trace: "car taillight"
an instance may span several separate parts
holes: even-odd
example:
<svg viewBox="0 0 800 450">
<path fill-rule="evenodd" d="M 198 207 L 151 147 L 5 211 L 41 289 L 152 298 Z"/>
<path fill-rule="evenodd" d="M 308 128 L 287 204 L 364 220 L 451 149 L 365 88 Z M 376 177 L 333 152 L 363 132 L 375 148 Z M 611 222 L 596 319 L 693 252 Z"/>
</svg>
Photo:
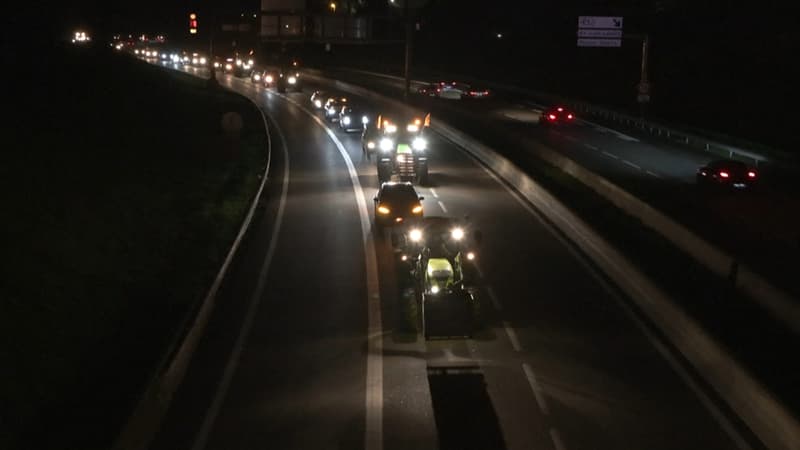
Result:
<svg viewBox="0 0 800 450">
<path fill-rule="evenodd" d="M 572 114 L 568 114 L 567 117 L 569 119 L 573 119 L 573 115 Z"/>
<path fill-rule="evenodd" d="M 720 177 L 723 178 L 728 178 L 730 174 L 724 171 L 720 171 L 719 174 Z"/>
<path fill-rule="evenodd" d="M 753 171 L 748 171 L 747 175 L 748 175 L 749 178 L 754 178 L 756 177 L 756 173 Z"/>
<path fill-rule="evenodd" d="M 555 120 L 556 118 L 556 116 L 552 114 L 548 115 L 548 118 L 551 120 Z"/>
</svg>

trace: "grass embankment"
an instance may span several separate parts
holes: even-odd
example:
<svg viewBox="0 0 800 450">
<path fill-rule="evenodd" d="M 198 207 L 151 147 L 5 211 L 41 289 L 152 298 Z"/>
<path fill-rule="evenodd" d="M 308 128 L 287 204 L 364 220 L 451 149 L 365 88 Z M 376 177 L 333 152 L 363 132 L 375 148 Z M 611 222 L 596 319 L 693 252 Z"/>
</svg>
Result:
<svg viewBox="0 0 800 450">
<path fill-rule="evenodd" d="M 11 123 L 12 138 L 2 165 L 2 263 L 3 280 L 0 284 L 0 359 L 3 367 L 0 382 L 0 448 L 107 448 L 186 314 L 205 293 L 231 243 L 257 187 L 266 158 L 263 122 L 257 110 L 246 100 L 224 92 L 207 90 L 201 81 L 152 67 L 124 56 L 86 49 L 56 50 L 50 58 L 48 70 L 34 79 Z M 239 141 L 228 139 L 220 128 L 220 116 L 229 110 L 241 113 L 245 125 Z"/>
</svg>

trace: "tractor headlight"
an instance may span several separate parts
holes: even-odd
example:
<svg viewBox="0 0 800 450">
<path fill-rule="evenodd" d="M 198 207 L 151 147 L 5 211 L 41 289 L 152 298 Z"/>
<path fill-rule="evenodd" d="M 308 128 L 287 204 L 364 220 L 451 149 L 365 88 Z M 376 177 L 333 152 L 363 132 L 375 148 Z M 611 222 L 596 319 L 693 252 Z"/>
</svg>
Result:
<svg viewBox="0 0 800 450">
<path fill-rule="evenodd" d="M 457 240 L 461 240 L 464 236 L 464 232 L 462 228 L 455 228 L 451 230 L 451 235 L 453 239 Z"/>
<path fill-rule="evenodd" d="M 205 57 L 201 57 L 199 60 L 199 61 L 201 65 L 205 65 L 207 63 L 207 59 Z"/>
<path fill-rule="evenodd" d="M 431 293 L 436 294 L 439 292 L 440 288 L 438 286 L 434 285 L 431 288 Z"/>
<path fill-rule="evenodd" d="M 273 75 L 268 75 L 265 77 L 265 81 L 268 83 L 272 83 L 274 80 L 272 76 Z M 321 104 L 318 100 L 317 102 L 316 102 L 320 108 Z"/>
<path fill-rule="evenodd" d="M 375 143 L 373 141 L 369 141 L 367 144 L 367 148 L 370 149 L 374 149 L 375 147 Z"/>
<path fill-rule="evenodd" d="M 387 124 L 385 127 L 385 132 L 390 133 L 394 133 L 398 130 L 397 129 L 396 125 L 392 124 Z"/>
<path fill-rule="evenodd" d="M 385 215 L 390 213 L 390 209 L 385 206 L 382 206 L 382 205 L 378 207 L 378 212 Z"/>
<path fill-rule="evenodd" d="M 419 131 L 419 126 L 415 124 L 410 124 L 408 125 L 407 126 L 407 131 L 411 132 L 415 132 L 414 133 Z"/>
<path fill-rule="evenodd" d="M 475 254 L 472 252 L 468 252 L 467 255 L 467 259 L 471 261 L 475 259 Z"/>
<path fill-rule="evenodd" d="M 291 76 L 289 77 L 288 78 L 288 83 L 293 85 L 297 83 L 297 78 L 295 76 Z"/>
<path fill-rule="evenodd" d="M 410 238 L 412 242 L 419 242 L 422 238 L 422 231 L 419 229 L 411 229 L 409 233 L 409 238 Z"/>
<path fill-rule="evenodd" d="M 414 150 L 422 151 L 426 149 L 427 147 L 427 143 L 425 139 L 420 137 L 416 137 L 412 142 L 412 146 Z"/>
<path fill-rule="evenodd" d="M 392 150 L 394 144 L 392 140 L 388 138 L 382 138 L 379 144 L 380 149 L 387 152 Z"/>
<path fill-rule="evenodd" d="M 350 117 L 348 116 L 344 116 L 342 119 L 342 123 L 345 125 L 350 125 L 351 121 Z"/>
<path fill-rule="evenodd" d="M 365 125 L 369 123 L 369 118 L 366 116 L 362 116 L 361 122 Z"/>
<path fill-rule="evenodd" d="M 317 108 L 321 108 L 322 106 L 322 102 L 319 100 L 315 100 L 314 103 Z M 271 77 L 268 77 L 267 80 L 269 82 L 271 82 Z"/>
<path fill-rule="evenodd" d="M 259 81 L 261 80 L 261 76 L 259 74 L 255 74 L 254 77 L 255 81 Z"/>
</svg>

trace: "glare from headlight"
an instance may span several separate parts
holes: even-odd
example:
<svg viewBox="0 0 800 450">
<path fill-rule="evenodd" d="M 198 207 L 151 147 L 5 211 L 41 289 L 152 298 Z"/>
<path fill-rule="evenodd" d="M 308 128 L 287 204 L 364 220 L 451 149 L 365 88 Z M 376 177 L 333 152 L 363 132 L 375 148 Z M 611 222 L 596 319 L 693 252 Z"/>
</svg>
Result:
<svg viewBox="0 0 800 450">
<path fill-rule="evenodd" d="M 412 132 L 418 132 L 419 130 L 419 129 L 418 125 L 413 124 L 409 124 L 408 126 L 407 124 L 407 131 Z"/>
<path fill-rule="evenodd" d="M 464 232 L 462 228 L 455 228 L 451 230 L 451 235 L 453 239 L 457 240 L 461 240 L 464 236 Z"/>
<path fill-rule="evenodd" d="M 372 149 L 376 148 L 375 147 L 375 143 L 373 141 L 369 141 L 367 144 L 367 148 Z"/>
<path fill-rule="evenodd" d="M 241 66 L 242 65 L 242 61 L 237 59 L 235 62 L 235 63 L 237 66 Z"/>
<path fill-rule="evenodd" d="M 369 118 L 366 116 L 362 116 L 362 120 L 361 118 L 362 124 L 364 124 L 365 125 L 369 123 Z"/>
<path fill-rule="evenodd" d="M 382 138 L 379 144 L 380 149 L 387 152 L 392 150 L 393 148 L 393 142 L 392 140 L 387 138 Z"/>
<path fill-rule="evenodd" d="M 418 229 L 411 229 L 409 233 L 409 238 L 414 242 L 419 242 L 422 238 L 422 231 Z"/>
<path fill-rule="evenodd" d="M 227 70 L 231 70 L 232 69 L 232 65 L 229 63 L 225 65 L 225 69 Z"/>
<path fill-rule="evenodd" d="M 267 75 L 265 78 L 265 81 L 268 83 L 272 83 L 274 79 L 273 78 L 271 75 Z M 318 107 L 321 107 L 321 102 L 317 101 L 316 103 L 318 103 Z"/>
<path fill-rule="evenodd" d="M 205 65 L 207 63 L 207 59 L 205 57 L 201 57 L 199 60 L 200 64 Z"/>
<path fill-rule="evenodd" d="M 350 125 L 351 121 L 350 117 L 348 116 L 344 116 L 342 120 L 343 124 L 346 125 Z"/>
<path fill-rule="evenodd" d="M 412 213 L 416 214 L 420 214 L 423 210 L 423 208 L 421 205 L 417 205 L 412 209 Z"/>
<path fill-rule="evenodd" d="M 397 129 L 396 125 L 392 124 L 388 124 L 390 125 L 386 125 L 385 130 L 388 133 L 394 133 L 398 130 Z"/>
<path fill-rule="evenodd" d="M 412 142 L 412 145 L 413 149 L 420 151 L 425 150 L 427 146 L 427 143 L 425 139 L 420 137 L 416 137 Z"/>
<path fill-rule="evenodd" d="M 198 59 L 196 58 L 192 58 L 192 64 L 196 64 L 194 65 L 198 64 Z"/>
<path fill-rule="evenodd" d="M 439 291 L 439 287 L 435 285 L 431 287 L 431 291 L 433 294 L 437 294 Z"/>
<path fill-rule="evenodd" d="M 382 205 L 378 207 L 378 212 L 381 214 L 388 214 L 390 213 L 390 209 Z"/>
<path fill-rule="evenodd" d="M 322 102 L 319 100 L 315 100 L 315 102 L 314 103 L 317 108 L 321 108 L 322 106 Z M 271 82 L 271 77 L 268 77 L 267 81 L 270 82 Z"/>
<path fill-rule="evenodd" d="M 214 63 L 214 68 L 219 68 L 220 66 L 221 65 L 217 62 Z"/>
<path fill-rule="evenodd" d="M 255 81 L 259 81 L 261 80 L 261 76 L 259 74 L 255 74 L 254 77 Z"/>
<path fill-rule="evenodd" d="M 298 79 L 294 76 L 290 76 L 288 79 L 288 83 L 291 84 L 296 84 L 297 80 Z"/>
<path fill-rule="evenodd" d="M 470 260 L 474 260 L 475 258 L 475 254 L 472 252 L 468 252 L 467 255 L 467 259 Z"/>
</svg>

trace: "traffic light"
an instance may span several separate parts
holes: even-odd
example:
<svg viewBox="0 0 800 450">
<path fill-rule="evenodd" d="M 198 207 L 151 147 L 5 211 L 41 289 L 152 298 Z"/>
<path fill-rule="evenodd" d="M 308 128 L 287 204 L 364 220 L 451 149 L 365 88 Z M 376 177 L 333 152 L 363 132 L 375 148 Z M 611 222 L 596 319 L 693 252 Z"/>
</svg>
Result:
<svg viewBox="0 0 800 450">
<path fill-rule="evenodd" d="M 197 16 L 194 12 L 189 15 L 189 30 L 190 34 L 196 34 L 197 32 Z"/>
</svg>

